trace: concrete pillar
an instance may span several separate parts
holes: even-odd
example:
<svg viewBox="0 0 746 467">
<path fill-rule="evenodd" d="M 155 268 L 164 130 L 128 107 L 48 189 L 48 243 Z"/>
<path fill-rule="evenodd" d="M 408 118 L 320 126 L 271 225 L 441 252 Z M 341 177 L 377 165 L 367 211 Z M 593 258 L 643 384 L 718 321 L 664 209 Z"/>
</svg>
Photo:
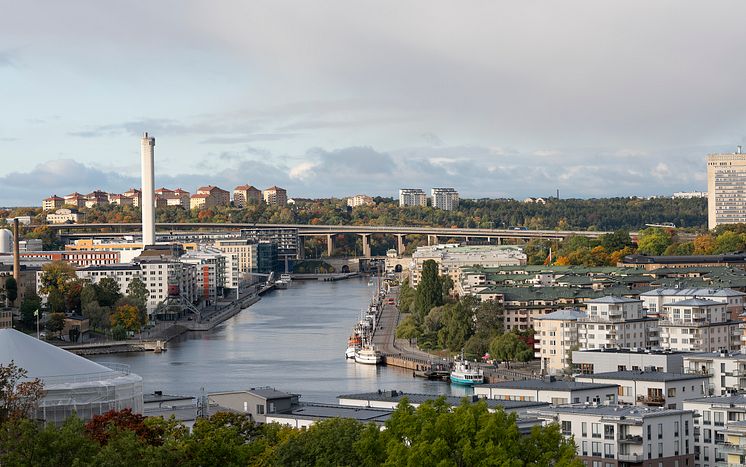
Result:
<svg viewBox="0 0 746 467">
<path fill-rule="evenodd" d="M 438 243 L 438 239 L 437 235 L 428 235 L 428 245 L 430 246 L 435 245 Z"/>
<path fill-rule="evenodd" d="M 334 236 L 333 234 L 327 234 L 327 256 L 331 258 L 333 254 L 334 244 L 333 240 Z"/>
<path fill-rule="evenodd" d="M 471 239 L 467 236 L 465 236 L 464 239 L 464 243 L 467 243 L 468 244 L 470 240 Z"/>
<path fill-rule="evenodd" d="M 305 258 L 305 237 L 299 237 L 299 242 L 297 253 L 297 258 L 301 260 Z"/>
<path fill-rule="evenodd" d="M 497 245 L 502 245 L 502 239 L 501 237 L 497 237 Z"/>
<path fill-rule="evenodd" d="M 141 196 L 142 204 L 141 208 L 142 218 L 142 232 L 143 246 L 155 245 L 155 212 L 154 189 L 154 148 L 155 142 L 154 138 L 145 133 L 141 141 Z"/>
<path fill-rule="evenodd" d="M 371 251 L 369 241 L 370 234 L 358 234 L 361 236 L 362 240 L 362 253 L 363 257 L 368 258 L 372 257 L 371 256 Z"/>
<path fill-rule="evenodd" d="M 397 254 L 400 255 L 400 256 L 404 254 L 405 250 L 404 239 L 405 235 L 403 234 L 398 234 L 396 235 L 397 239 Z"/>
</svg>

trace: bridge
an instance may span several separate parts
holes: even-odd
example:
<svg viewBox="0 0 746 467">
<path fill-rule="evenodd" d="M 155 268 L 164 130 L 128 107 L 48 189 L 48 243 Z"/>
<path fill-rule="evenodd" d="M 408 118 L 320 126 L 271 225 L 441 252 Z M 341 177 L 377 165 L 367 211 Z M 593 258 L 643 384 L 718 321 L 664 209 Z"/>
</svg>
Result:
<svg viewBox="0 0 746 467">
<path fill-rule="evenodd" d="M 345 234 L 352 234 L 361 236 L 364 257 L 370 257 L 370 235 L 388 235 L 397 237 L 397 251 L 401 254 L 404 250 L 404 240 L 407 235 L 427 235 L 429 245 L 437 244 L 440 238 L 458 238 L 467 241 L 478 239 L 499 244 L 504 240 L 511 239 L 527 241 L 533 239 L 562 240 L 572 236 L 582 236 L 590 238 L 597 238 L 610 232 L 598 231 L 537 230 L 432 227 L 428 226 L 392 226 L 281 224 L 237 223 L 156 223 L 156 229 L 158 234 L 203 234 L 210 231 L 239 231 L 243 229 L 277 230 L 282 229 L 296 229 L 299 237 L 327 237 L 327 252 L 330 257 L 334 247 L 334 236 Z M 108 234 L 141 236 L 141 223 L 92 223 L 87 224 L 44 224 L 48 228 L 57 231 L 59 235 L 68 238 L 83 238 L 98 237 Z M 636 233 L 632 233 L 631 237 L 636 238 Z"/>
</svg>

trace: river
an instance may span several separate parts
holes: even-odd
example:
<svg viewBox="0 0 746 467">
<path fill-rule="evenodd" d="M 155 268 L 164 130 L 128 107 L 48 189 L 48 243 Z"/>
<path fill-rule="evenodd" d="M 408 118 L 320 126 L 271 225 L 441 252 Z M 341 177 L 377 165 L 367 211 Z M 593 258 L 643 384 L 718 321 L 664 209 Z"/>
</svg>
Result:
<svg viewBox="0 0 746 467">
<path fill-rule="evenodd" d="M 441 382 L 413 378 L 411 371 L 393 367 L 360 365 L 344 359 L 344 353 L 348 336 L 361 311 L 369 303 L 372 290 L 366 279 L 355 278 L 337 282 L 295 281 L 289 289 L 272 291 L 264 295 L 262 300 L 208 332 L 189 333 L 169 342 L 167 351 L 160 354 L 145 352 L 90 357 L 93 361 L 129 364 L 132 372 L 143 377 L 145 393 L 161 390 L 169 394 L 198 395 L 203 387 L 207 393 L 270 386 L 279 390 L 301 394 L 304 401 L 335 403 L 337 395 L 391 389 L 419 393 L 465 395 L 468 389 Z"/>
</svg>

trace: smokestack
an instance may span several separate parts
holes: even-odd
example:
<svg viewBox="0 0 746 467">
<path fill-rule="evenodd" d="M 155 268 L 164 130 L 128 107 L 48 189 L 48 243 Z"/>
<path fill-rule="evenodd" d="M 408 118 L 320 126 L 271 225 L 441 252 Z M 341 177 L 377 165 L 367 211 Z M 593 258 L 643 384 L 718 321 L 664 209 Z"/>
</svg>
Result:
<svg viewBox="0 0 746 467">
<path fill-rule="evenodd" d="M 155 139 L 146 132 L 141 140 L 141 170 L 142 204 L 141 208 L 142 218 L 142 234 L 143 246 L 155 245 L 155 223 L 154 200 L 154 153 Z"/>
<path fill-rule="evenodd" d="M 742 152 L 742 146 L 740 145 L 737 146 L 736 154 L 741 154 Z"/>
<path fill-rule="evenodd" d="M 20 241 L 19 228 L 19 222 L 18 218 L 14 218 L 13 223 L 14 234 L 13 245 L 13 276 L 17 283 L 21 282 L 20 281 L 20 258 L 19 245 Z"/>
</svg>

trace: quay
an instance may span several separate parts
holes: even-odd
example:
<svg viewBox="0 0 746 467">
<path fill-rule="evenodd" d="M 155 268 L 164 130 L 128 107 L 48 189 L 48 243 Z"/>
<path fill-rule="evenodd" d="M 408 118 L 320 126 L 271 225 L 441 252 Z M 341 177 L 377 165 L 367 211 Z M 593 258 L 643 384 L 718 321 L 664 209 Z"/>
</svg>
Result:
<svg viewBox="0 0 746 467">
<path fill-rule="evenodd" d="M 329 281 L 336 281 L 348 279 L 354 277 L 356 277 L 360 274 L 356 272 L 352 272 L 348 273 L 295 273 L 291 274 L 291 280 L 315 280 L 328 282 Z"/>
</svg>

